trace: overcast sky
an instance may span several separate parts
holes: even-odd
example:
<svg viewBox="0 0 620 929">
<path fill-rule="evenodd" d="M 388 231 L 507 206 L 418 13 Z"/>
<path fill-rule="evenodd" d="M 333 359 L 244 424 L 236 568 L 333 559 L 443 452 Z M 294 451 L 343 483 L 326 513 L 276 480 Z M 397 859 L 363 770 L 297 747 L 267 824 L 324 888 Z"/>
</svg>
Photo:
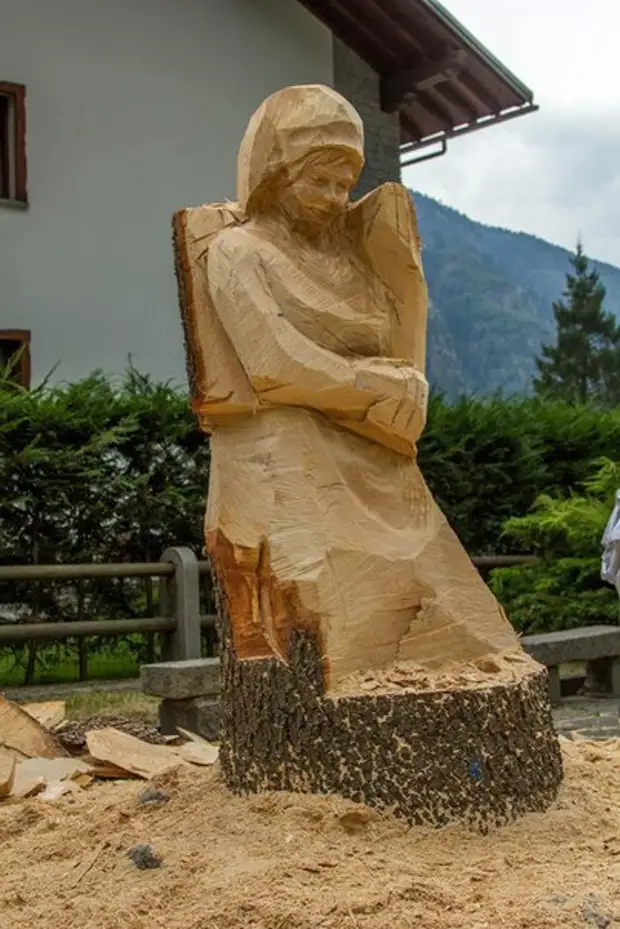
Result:
<svg viewBox="0 0 620 929">
<path fill-rule="evenodd" d="M 620 0 L 443 0 L 449 10 L 524 83 L 533 90 L 541 111 L 449 142 L 448 154 L 426 164 L 404 170 L 404 182 L 483 222 L 532 233 L 571 249 L 580 234 L 589 256 L 620 265 L 620 34 Z"/>
</svg>

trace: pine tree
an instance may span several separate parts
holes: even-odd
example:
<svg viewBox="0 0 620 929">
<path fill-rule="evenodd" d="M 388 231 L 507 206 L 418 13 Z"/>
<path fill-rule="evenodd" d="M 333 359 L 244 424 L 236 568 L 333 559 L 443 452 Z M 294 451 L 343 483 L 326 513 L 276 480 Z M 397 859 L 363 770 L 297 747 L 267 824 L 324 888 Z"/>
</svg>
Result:
<svg viewBox="0 0 620 929">
<path fill-rule="evenodd" d="M 606 292 L 595 269 L 590 270 L 581 242 L 578 242 L 575 253 L 569 259 L 573 270 L 566 275 L 566 287 L 562 299 L 552 305 L 556 326 L 556 344 L 542 346 L 541 357 L 536 360 L 539 376 L 533 380 L 536 394 L 550 395 L 574 404 L 594 402 L 607 406 L 620 404 L 620 329 L 614 316 L 604 310 L 603 304 Z"/>
</svg>

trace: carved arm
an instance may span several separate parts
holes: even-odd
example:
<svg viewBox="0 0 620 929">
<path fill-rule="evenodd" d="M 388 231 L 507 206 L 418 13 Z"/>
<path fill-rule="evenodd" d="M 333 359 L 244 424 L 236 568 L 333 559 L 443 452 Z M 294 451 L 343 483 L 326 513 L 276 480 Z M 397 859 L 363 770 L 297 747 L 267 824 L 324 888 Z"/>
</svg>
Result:
<svg viewBox="0 0 620 929">
<path fill-rule="evenodd" d="M 418 380 L 424 378 L 405 362 L 387 359 L 347 359 L 317 345 L 301 333 L 284 318 L 271 296 L 259 254 L 247 247 L 243 231 L 235 231 L 221 235 L 210 249 L 207 270 L 212 301 L 224 329 L 234 347 L 254 390 L 265 405 L 299 406 L 315 410 L 327 416 L 341 426 L 409 456 L 415 454 L 415 444 L 422 427 L 418 425 L 420 411 L 426 407 L 426 400 L 419 397 Z"/>
</svg>

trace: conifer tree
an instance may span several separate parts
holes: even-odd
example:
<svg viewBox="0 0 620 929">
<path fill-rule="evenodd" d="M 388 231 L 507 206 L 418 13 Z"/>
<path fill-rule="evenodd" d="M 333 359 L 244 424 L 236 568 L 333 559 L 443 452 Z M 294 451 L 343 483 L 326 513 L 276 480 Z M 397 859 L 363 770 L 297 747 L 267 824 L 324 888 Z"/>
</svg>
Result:
<svg viewBox="0 0 620 929">
<path fill-rule="evenodd" d="M 556 344 L 542 346 L 540 358 L 536 360 L 539 375 L 534 380 L 534 388 L 537 394 L 555 397 L 576 404 L 595 402 L 606 406 L 619 404 L 620 400 L 620 328 L 614 316 L 603 308 L 605 290 L 595 269 L 590 269 L 582 244 L 578 242 L 575 253 L 570 258 L 572 272 L 567 273 L 564 297 L 553 305 L 556 328 Z"/>
</svg>

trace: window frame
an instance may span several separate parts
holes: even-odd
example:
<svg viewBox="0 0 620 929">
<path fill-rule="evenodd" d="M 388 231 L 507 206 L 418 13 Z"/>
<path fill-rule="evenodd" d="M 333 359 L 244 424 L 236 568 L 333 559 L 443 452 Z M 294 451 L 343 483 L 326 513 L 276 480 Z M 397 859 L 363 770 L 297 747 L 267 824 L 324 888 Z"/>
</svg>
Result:
<svg viewBox="0 0 620 929">
<path fill-rule="evenodd" d="M 14 190 L 8 190 L 9 196 L 3 196 L 0 187 L 0 205 L 15 204 L 28 205 L 27 180 L 26 133 L 26 90 L 25 85 L 11 82 L 0 81 L 0 95 L 10 98 L 13 115 L 13 125 L 7 128 L 8 150 L 6 154 L 10 160 L 14 174 L 13 184 Z M 0 144 L 5 137 L 5 131 L 1 129 Z M 8 132 L 13 135 L 9 138 Z"/>
<path fill-rule="evenodd" d="M 13 370 L 13 374 L 17 383 L 24 389 L 29 390 L 31 385 L 31 354 L 30 350 L 31 338 L 31 330 L 19 329 L 0 329 L 0 344 L 6 342 L 19 343 L 19 347 L 18 352 L 21 348 L 21 355 L 18 363 Z"/>
</svg>

